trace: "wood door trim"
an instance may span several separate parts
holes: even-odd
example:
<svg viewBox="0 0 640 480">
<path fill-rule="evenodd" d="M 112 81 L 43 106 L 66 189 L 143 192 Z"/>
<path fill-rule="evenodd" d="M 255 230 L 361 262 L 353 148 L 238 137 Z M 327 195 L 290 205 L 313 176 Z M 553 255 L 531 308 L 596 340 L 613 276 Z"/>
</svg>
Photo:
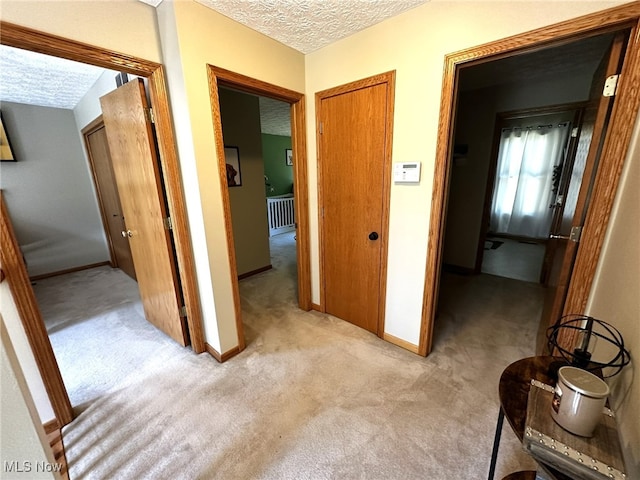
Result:
<svg viewBox="0 0 640 480">
<path fill-rule="evenodd" d="M 98 201 L 99 210 L 101 214 L 101 218 L 110 254 L 110 264 L 113 268 L 118 266 L 117 258 L 115 252 L 113 241 L 107 221 L 107 213 L 105 210 L 103 198 L 96 172 L 94 156 L 89 141 L 89 136 L 104 127 L 104 123 L 101 115 L 81 130 L 84 142 L 85 150 L 90 167 L 91 175 Z"/>
<path fill-rule="evenodd" d="M 636 26 L 640 17 L 640 2 L 619 6 L 468 49 L 446 55 L 445 59 L 436 152 L 428 246 L 419 347 L 419 354 L 427 355 L 431 350 L 441 267 L 447 197 L 450 177 L 450 151 L 452 142 L 454 117 L 460 68 L 563 44 L 605 32 L 619 30 Z M 611 161 L 594 188 L 593 207 L 590 211 L 583 232 L 583 239 L 574 269 L 574 277 L 570 285 L 566 307 L 575 311 L 581 310 L 586 304 L 604 239 L 610 213 L 640 102 L 639 84 L 640 80 L 639 41 L 636 30 L 631 35 L 626 55 L 616 104 L 611 121 L 603 155 L 608 155 Z"/>
<path fill-rule="evenodd" d="M 606 232 L 634 126 L 638 117 L 638 109 L 640 105 L 640 15 L 639 13 L 636 27 L 632 30 L 623 63 L 620 84 L 600 158 L 606 158 L 607 162 L 600 162 L 599 171 L 593 188 L 591 203 L 597 202 L 599 209 L 589 208 L 587 214 L 563 312 L 563 316 L 573 312 L 583 312 L 586 307 Z M 567 337 L 566 341 L 571 342 L 574 337 Z"/>
<path fill-rule="evenodd" d="M 155 112 L 156 126 L 160 157 L 169 208 L 172 219 L 177 259 L 187 315 L 192 347 L 195 353 L 201 353 L 205 350 L 201 308 L 196 278 L 194 261 L 179 164 L 177 156 L 166 87 L 164 69 L 161 64 L 31 29 L 0 20 L 0 44 L 19 48 L 146 77 L 149 81 L 151 104 Z M 43 380 L 57 385 L 51 403 L 63 405 L 62 394 L 66 395 L 66 391 L 56 364 L 49 361 L 44 352 L 32 346 L 36 361 L 44 363 Z M 46 334 L 46 329 L 40 330 L 37 324 L 42 324 L 42 318 L 28 316 L 23 322 L 26 331 L 33 332 L 34 337 L 29 339 L 38 346 L 50 343 Z M 56 412 L 56 416 L 64 426 L 74 417 L 72 411 L 60 407 L 60 413 Z M 28 302 L 30 298 L 22 295 L 18 300 Z M 37 308 L 37 304 L 26 307 L 32 310 Z M 30 299 L 35 301 L 35 295 Z"/>
<path fill-rule="evenodd" d="M 190 233 L 180 165 L 178 160 L 166 85 L 164 67 L 158 64 L 148 77 L 151 104 L 155 114 L 155 123 L 160 161 L 162 170 L 169 210 L 172 222 L 175 246 L 184 303 L 187 311 L 187 322 L 191 345 L 195 353 L 201 353 L 205 351 L 205 346 L 200 299 L 196 277 L 196 271 Z"/>
<path fill-rule="evenodd" d="M 207 64 L 207 70 L 217 156 L 219 177 L 221 188 L 226 237 L 236 324 L 238 339 L 238 351 L 242 351 L 245 347 L 244 327 L 242 317 L 234 242 L 229 191 L 227 183 L 222 126 L 219 97 L 219 86 L 230 87 L 243 92 L 272 98 L 291 104 L 292 145 L 295 158 L 293 163 L 294 185 L 294 207 L 296 214 L 297 230 L 296 228 L 298 287 L 298 302 L 301 309 L 307 311 L 311 309 L 310 247 L 308 193 L 308 177 L 305 132 L 305 117 L 304 94 L 221 68 Z M 226 355 L 214 355 L 220 362 L 231 357 Z"/>
<path fill-rule="evenodd" d="M 316 128 L 316 142 L 317 158 L 321 159 L 320 144 L 320 116 L 322 100 L 335 96 L 386 83 L 387 89 L 386 120 L 385 129 L 385 150 L 384 154 L 385 162 L 383 169 L 383 193 L 381 227 L 379 239 L 381 243 L 380 260 L 380 274 L 378 303 L 377 336 L 383 338 L 384 334 L 386 302 L 389 221 L 391 165 L 394 118 L 395 92 L 395 70 L 393 70 L 321 91 L 315 94 Z M 324 270 L 325 256 L 324 250 L 325 226 L 322 213 L 324 202 L 324 194 L 322 169 L 318 168 L 318 208 L 320 279 L 320 311 L 326 312 L 326 294 L 324 286 L 325 274 Z"/>
</svg>

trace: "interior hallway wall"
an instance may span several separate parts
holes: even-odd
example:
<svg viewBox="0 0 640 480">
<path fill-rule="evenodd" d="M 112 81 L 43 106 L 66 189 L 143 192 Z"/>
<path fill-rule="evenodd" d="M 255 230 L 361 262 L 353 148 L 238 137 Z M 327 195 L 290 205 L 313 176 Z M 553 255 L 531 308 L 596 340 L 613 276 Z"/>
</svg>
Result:
<svg viewBox="0 0 640 480">
<path fill-rule="evenodd" d="M 0 168 L 0 184 L 30 276 L 41 275 L 108 261 L 109 255 L 107 244 L 89 169 L 79 137 L 72 110 L 2 102 L 4 122 L 11 130 L 10 137 L 18 162 L 3 162 Z"/>
<path fill-rule="evenodd" d="M 267 134 L 262 133 L 262 145 L 265 175 L 267 174 L 269 186 L 265 186 L 267 197 L 288 194 L 293 194 L 293 167 L 286 164 L 285 149 L 292 149 L 291 137 L 287 136 Z"/>
<path fill-rule="evenodd" d="M 73 109 L 74 115 L 79 132 L 92 122 L 102 114 L 100 103 L 100 97 L 116 89 L 117 85 L 115 80 L 116 72 L 106 69 L 94 84 Z"/>
<path fill-rule="evenodd" d="M 59 474 L 38 470 L 37 466 L 46 463 L 53 464 L 54 460 L 52 452 L 48 445 L 43 427 L 23 375 L 18 358 L 5 329 L 4 319 L 0 318 L 0 334 L 1 338 L 0 359 L 0 404 L 2 423 L 0 431 L 0 464 L 2 468 L 0 472 L 0 479 L 7 479 L 16 478 L 45 479 L 60 478 Z M 15 434 L 20 431 L 20 435 Z"/>
<path fill-rule="evenodd" d="M 640 297 L 637 291 L 640 279 L 640 117 L 636 124 L 630 148 L 608 230 L 586 313 L 611 324 L 619 330 L 631 355 L 632 363 L 617 376 L 612 378 L 612 405 L 616 412 L 627 463 L 627 478 L 640 478 L 640 385 Z"/>
<path fill-rule="evenodd" d="M 265 192 L 264 187 L 264 168 L 260 127 L 260 114 L 258 97 L 226 89 L 220 89 L 220 105 L 225 145 L 238 147 L 241 179 L 242 185 L 229 188 L 237 269 L 238 276 L 270 266 L 269 240 Z"/>
</svg>

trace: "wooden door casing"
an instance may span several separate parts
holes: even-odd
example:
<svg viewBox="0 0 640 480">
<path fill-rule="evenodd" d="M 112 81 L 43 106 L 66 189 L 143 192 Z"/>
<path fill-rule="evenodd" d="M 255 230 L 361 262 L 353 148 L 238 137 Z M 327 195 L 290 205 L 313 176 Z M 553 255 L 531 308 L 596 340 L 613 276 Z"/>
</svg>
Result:
<svg viewBox="0 0 640 480">
<path fill-rule="evenodd" d="M 112 266 L 119 268 L 132 278 L 136 279 L 135 270 L 129 244 L 129 239 L 120 233 L 125 230 L 124 221 L 117 186 L 115 181 L 104 123 L 100 117 L 82 132 L 83 134 L 98 198 L 100 209 L 112 259 Z"/>
<path fill-rule="evenodd" d="M 141 297 L 147 320 L 185 347 L 188 342 L 186 330 L 180 314 L 180 291 L 170 231 L 165 228 L 167 213 L 157 155 L 151 124 L 149 119 L 144 86 L 141 79 L 136 79 L 100 98 L 113 167 L 129 239 Z"/>
<path fill-rule="evenodd" d="M 393 100 L 394 72 L 385 74 L 319 93 L 316 97 L 318 125 L 319 165 L 321 196 L 320 216 L 321 234 L 321 261 L 322 307 L 324 311 L 379 335 L 383 335 L 384 304 L 386 287 L 386 268 L 388 225 L 388 214 Z"/>
</svg>

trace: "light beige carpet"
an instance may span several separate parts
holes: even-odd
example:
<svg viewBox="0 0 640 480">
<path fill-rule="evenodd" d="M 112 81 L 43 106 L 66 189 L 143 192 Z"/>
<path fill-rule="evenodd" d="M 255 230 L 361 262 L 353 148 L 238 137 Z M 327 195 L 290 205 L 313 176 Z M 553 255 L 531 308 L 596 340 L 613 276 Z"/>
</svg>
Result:
<svg viewBox="0 0 640 480">
<path fill-rule="evenodd" d="M 35 290 L 51 331 L 51 340 L 73 403 L 81 414 L 63 431 L 71 479 L 483 479 L 487 476 L 498 409 L 497 386 L 501 371 L 511 362 L 532 354 L 542 292 L 537 285 L 486 275 L 474 277 L 444 277 L 433 353 L 426 359 L 391 345 L 348 323 L 323 314 L 297 310 L 295 295 L 295 251 L 289 233 L 272 238 L 273 270 L 241 281 L 242 308 L 248 345 L 245 351 L 222 365 L 206 354 L 196 355 L 171 341 L 143 320 L 134 282 L 117 269 L 101 268 L 40 281 Z M 505 425 L 496 479 L 519 468 L 534 466 Z"/>
</svg>

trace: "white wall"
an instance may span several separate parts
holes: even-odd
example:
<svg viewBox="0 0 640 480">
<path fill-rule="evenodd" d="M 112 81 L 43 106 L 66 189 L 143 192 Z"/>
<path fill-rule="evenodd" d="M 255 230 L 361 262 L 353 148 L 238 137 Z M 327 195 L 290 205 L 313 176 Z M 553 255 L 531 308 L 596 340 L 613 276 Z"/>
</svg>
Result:
<svg viewBox="0 0 640 480">
<path fill-rule="evenodd" d="M 385 332 L 416 345 L 419 341 L 430 210 L 444 58 L 446 54 L 465 49 L 616 5 L 625 2 L 574 2 L 444 1 L 433 0 L 428 3 L 344 39 L 306 56 L 307 129 L 310 192 L 312 297 L 314 302 L 319 302 L 319 275 L 317 201 L 317 172 L 315 121 L 315 92 L 390 70 L 397 70 L 396 86 L 393 151 L 393 161 L 421 161 L 423 170 L 420 186 L 391 185 L 390 223 Z"/>
<path fill-rule="evenodd" d="M 15 305 L 14 299 L 9 288 L 8 281 L 5 281 L 0 284 L 0 304 L 2 307 L 1 315 L 3 319 L 3 325 L 6 325 L 6 331 L 14 348 L 31 395 L 42 423 L 45 423 L 56 418 L 43 382 L 32 351 L 28 342 L 26 334 Z"/>
<path fill-rule="evenodd" d="M 103 113 L 99 102 L 100 97 L 116 89 L 116 83 L 115 78 L 118 73 L 110 70 L 105 70 L 94 84 L 78 103 L 73 110 L 74 117 L 79 132 Z"/>
<path fill-rule="evenodd" d="M 26 105 L 3 102 L 2 107 L 4 120 L 11 133 L 12 144 L 18 159 L 16 163 L 4 161 L 0 167 L 0 184 L 30 276 L 56 272 L 109 260 L 108 247 L 88 166 L 71 110 Z"/>
<path fill-rule="evenodd" d="M 622 175 L 623 180 L 618 191 L 597 272 L 587 308 L 587 314 L 611 324 L 619 330 L 631 355 L 632 363 L 617 376 L 611 379 L 612 393 L 612 406 L 616 412 L 627 463 L 627 478 L 640 478 L 640 296 L 638 290 L 640 283 L 640 117 L 638 117 L 630 149 Z"/>
<path fill-rule="evenodd" d="M 54 460 L 51 450 L 47 443 L 42 424 L 37 414 L 11 341 L 5 329 L 4 319 L 0 315 L 0 334 L 2 342 L 0 353 L 0 416 L 2 420 L 0 431 L 0 479 L 13 479 L 17 478 L 44 479 L 59 478 L 59 474 L 37 471 L 37 466 L 46 463 L 53 464 Z M 19 468 L 24 473 L 17 473 Z M 2 288 L 7 284 L 3 281 Z"/>
</svg>

